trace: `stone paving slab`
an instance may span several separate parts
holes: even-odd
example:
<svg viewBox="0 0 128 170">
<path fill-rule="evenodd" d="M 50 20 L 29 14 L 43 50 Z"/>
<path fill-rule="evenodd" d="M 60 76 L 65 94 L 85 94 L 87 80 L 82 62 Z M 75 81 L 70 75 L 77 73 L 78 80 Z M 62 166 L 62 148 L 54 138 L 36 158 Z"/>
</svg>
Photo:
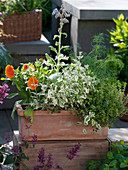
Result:
<svg viewBox="0 0 128 170">
<path fill-rule="evenodd" d="M 112 128 L 108 130 L 108 138 L 113 142 L 123 140 L 126 142 L 128 142 L 128 128 Z"/>
</svg>

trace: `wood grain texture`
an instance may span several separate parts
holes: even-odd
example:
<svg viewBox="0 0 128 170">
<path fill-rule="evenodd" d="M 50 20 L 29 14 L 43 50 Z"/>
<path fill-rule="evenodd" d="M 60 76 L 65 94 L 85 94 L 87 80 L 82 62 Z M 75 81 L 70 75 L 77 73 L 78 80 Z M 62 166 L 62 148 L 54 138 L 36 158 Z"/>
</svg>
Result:
<svg viewBox="0 0 128 170">
<path fill-rule="evenodd" d="M 65 170 L 85 170 L 88 164 L 88 161 L 91 160 L 99 160 L 105 156 L 106 156 L 107 152 L 108 152 L 109 142 L 106 140 L 82 140 L 80 141 L 81 145 L 79 154 L 79 158 L 75 158 L 71 161 L 69 160 L 64 169 Z M 57 163 L 62 166 L 66 160 L 67 152 L 69 150 L 76 144 L 77 144 L 78 141 L 38 141 L 34 149 L 32 151 L 29 158 L 30 158 L 29 161 L 25 161 L 25 163 L 31 170 L 34 166 L 35 165 L 39 165 L 39 163 L 37 161 L 38 153 L 41 147 L 44 147 L 46 151 L 46 155 L 49 153 L 51 153 L 55 159 L 54 162 L 54 163 L 58 162 Z M 14 134 L 14 144 L 17 145 L 20 143 L 19 140 L 18 136 L 15 135 L 15 132 Z M 20 170 L 24 170 L 24 169 L 20 164 Z M 30 147 L 26 152 L 24 153 L 28 153 L 30 151 Z M 30 146 L 32 142 L 29 142 Z"/>
</svg>

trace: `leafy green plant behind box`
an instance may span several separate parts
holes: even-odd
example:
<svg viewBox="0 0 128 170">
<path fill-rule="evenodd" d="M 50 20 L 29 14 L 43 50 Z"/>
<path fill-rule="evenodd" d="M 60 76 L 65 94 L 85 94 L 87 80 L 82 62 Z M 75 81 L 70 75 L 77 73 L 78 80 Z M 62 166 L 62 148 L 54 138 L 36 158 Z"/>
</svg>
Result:
<svg viewBox="0 0 128 170">
<path fill-rule="evenodd" d="M 3 44 L 1 42 L 0 44 L 0 72 L 3 73 L 5 66 L 12 63 L 12 58 L 9 52 L 5 49 Z"/>
<path fill-rule="evenodd" d="M 51 25 L 51 20 L 52 16 L 51 12 L 52 14 L 52 5 L 51 0 L 41 0 L 42 14 L 42 31 L 46 31 L 50 29 Z"/>
<path fill-rule="evenodd" d="M 117 54 L 115 54 L 113 49 L 111 47 L 110 52 L 107 48 L 105 44 L 105 35 L 102 33 L 99 34 L 94 36 L 92 43 L 92 48 L 91 52 L 87 54 L 83 53 L 82 63 L 87 65 L 88 63 L 90 69 L 93 73 L 99 80 L 99 82 L 96 87 L 97 91 L 88 94 L 87 99 L 85 102 L 86 108 L 86 112 L 90 111 L 94 113 L 95 113 L 95 120 L 99 122 L 101 126 L 105 126 L 106 122 L 111 126 L 112 121 L 117 117 L 119 112 L 118 108 L 123 108 L 124 103 L 122 103 L 122 96 L 121 99 L 118 95 L 120 90 L 118 89 L 122 89 L 125 90 L 125 87 L 124 89 L 123 84 L 125 84 L 124 86 L 125 86 L 127 85 L 123 82 L 121 86 L 121 83 L 117 80 L 117 76 L 120 72 L 124 66 L 123 62 L 118 58 L 117 59 Z"/>
<path fill-rule="evenodd" d="M 106 36 L 102 33 L 99 34 L 94 36 L 93 40 L 92 41 L 92 50 L 87 54 L 84 53 L 84 56 L 82 60 L 83 64 L 88 64 L 90 69 L 92 70 L 95 75 L 97 75 L 98 78 L 110 81 L 112 82 L 112 81 L 116 82 L 117 80 L 117 76 L 123 68 L 124 66 L 124 64 L 120 58 L 117 58 L 117 54 L 115 54 L 113 49 L 108 50 L 105 44 Z"/>
<path fill-rule="evenodd" d="M 107 153 L 107 157 L 106 157 L 99 161 L 89 161 L 88 166 L 86 169 L 87 170 L 100 170 L 98 169 L 103 170 L 127 170 L 128 168 L 128 146 L 124 145 L 124 141 L 122 140 L 121 139 L 119 146 L 117 140 L 116 143 L 111 145 L 110 148 L 113 148 Z"/>
<path fill-rule="evenodd" d="M 120 73 L 121 74 L 118 74 L 120 80 L 125 82 L 128 83 L 128 24 L 127 19 L 125 19 L 123 14 L 120 14 L 120 15 L 117 20 L 115 19 L 112 20 L 115 22 L 116 26 L 116 28 L 111 31 L 110 30 L 111 39 L 110 43 L 112 43 L 115 48 L 115 53 L 119 54 L 117 55 L 117 59 L 119 59 L 123 62 L 124 66 Z M 127 89 L 128 91 L 128 86 Z"/>
</svg>

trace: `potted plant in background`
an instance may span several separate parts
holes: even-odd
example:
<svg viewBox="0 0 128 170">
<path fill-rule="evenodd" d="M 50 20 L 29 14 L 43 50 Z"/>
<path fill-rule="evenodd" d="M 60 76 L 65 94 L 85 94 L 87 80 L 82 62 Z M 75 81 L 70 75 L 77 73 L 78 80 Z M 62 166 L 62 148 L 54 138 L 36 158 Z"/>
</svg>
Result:
<svg viewBox="0 0 128 170">
<path fill-rule="evenodd" d="M 123 62 L 123 68 L 121 69 L 119 74 L 118 75 L 118 79 L 122 82 L 126 82 L 127 84 L 125 93 L 126 97 L 128 93 L 128 37 L 127 39 L 128 31 L 128 23 L 126 19 L 125 19 L 123 14 L 120 14 L 117 20 L 115 19 L 112 20 L 115 22 L 116 26 L 116 28 L 111 31 L 110 30 L 111 39 L 110 43 L 112 43 L 115 49 L 115 53 L 118 55 L 116 55 L 117 59 L 118 59 Z M 121 119 L 124 120 L 128 121 L 128 116 L 127 114 L 123 116 L 122 115 Z M 128 108 L 128 103 L 127 106 Z"/>
<path fill-rule="evenodd" d="M 67 17 L 70 16 L 70 10 L 66 11 L 65 9 L 61 8 L 59 12 L 56 8 L 53 12 L 56 17 L 60 17 L 60 23 L 59 34 L 54 36 L 56 48 L 52 47 L 51 48 L 56 54 L 55 59 L 51 58 L 47 53 L 46 56 L 46 60 L 44 59 L 36 60 L 35 63 L 26 63 L 14 70 L 13 66 L 8 65 L 5 70 L 5 73 L 7 78 L 3 78 L 3 80 L 11 80 L 14 85 L 15 83 L 19 91 L 15 94 L 10 94 L 9 97 L 11 98 L 19 94 L 24 100 L 16 102 L 12 113 L 12 117 L 14 120 L 14 112 L 17 107 L 19 118 L 19 131 L 26 135 L 26 126 L 25 128 L 26 119 L 24 118 L 29 118 L 32 124 L 31 131 L 29 132 L 30 140 L 34 133 L 38 136 L 38 140 L 67 140 L 90 139 L 107 139 L 107 126 L 127 109 L 123 104 L 124 90 L 119 82 L 114 84 L 108 81 L 104 81 L 100 79 L 90 70 L 88 65 L 82 66 L 80 61 L 83 57 L 81 54 L 73 59 L 71 64 L 64 64 L 69 58 L 62 53 L 62 50 L 67 49 L 69 46 L 62 46 L 61 41 L 62 35 L 67 36 L 66 33 L 62 32 L 63 25 L 68 22 Z M 97 131 L 97 133 L 92 134 L 93 131 Z M 25 102 L 26 104 L 24 107 L 22 106 Z M 20 106 L 17 105 L 19 102 Z"/>
<path fill-rule="evenodd" d="M 3 33 L 11 36 L 1 36 L 0 39 L 1 42 L 8 43 L 14 42 L 25 41 L 40 40 L 42 31 L 42 10 L 41 12 L 42 6 L 42 1 L 38 0 L 29 0 L 31 1 L 23 0 L 18 0 L 16 1 L 10 0 L 8 1 L 1 1 L 0 4 L 0 17 L 1 23 L 0 27 L 3 31 Z"/>
</svg>

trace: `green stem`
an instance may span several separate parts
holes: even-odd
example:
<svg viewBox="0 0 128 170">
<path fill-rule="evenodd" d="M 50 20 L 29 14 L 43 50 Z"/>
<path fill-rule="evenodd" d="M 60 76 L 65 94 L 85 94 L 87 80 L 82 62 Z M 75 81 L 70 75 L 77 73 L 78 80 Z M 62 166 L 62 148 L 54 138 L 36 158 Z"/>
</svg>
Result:
<svg viewBox="0 0 128 170">
<path fill-rule="evenodd" d="M 63 165 L 62 167 L 64 170 L 64 168 L 68 161 L 68 158 Z"/>
<path fill-rule="evenodd" d="M 61 43 L 62 35 L 63 21 L 62 22 L 63 17 L 63 15 L 60 20 L 60 24 L 59 35 L 59 40 L 58 51 L 57 55 L 59 56 L 61 52 Z M 58 57 L 57 68 L 57 72 L 56 70 L 57 74 L 59 71 L 60 59 Z"/>
</svg>

